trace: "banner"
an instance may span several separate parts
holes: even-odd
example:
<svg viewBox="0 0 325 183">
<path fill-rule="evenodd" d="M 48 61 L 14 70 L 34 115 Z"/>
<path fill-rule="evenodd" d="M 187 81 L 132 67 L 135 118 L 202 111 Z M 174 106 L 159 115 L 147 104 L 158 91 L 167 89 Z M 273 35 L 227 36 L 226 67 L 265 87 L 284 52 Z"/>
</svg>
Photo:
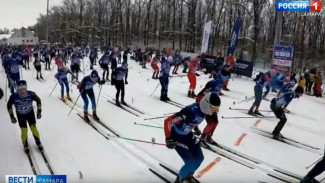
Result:
<svg viewBox="0 0 325 183">
<path fill-rule="evenodd" d="M 211 29 L 212 21 L 210 21 L 206 23 L 204 27 L 203 37 L 202 40 L 201 53 L 206 53 L 208 50 L 209 38 L 210 32 L 211 34 Z"/>
<path fill-rule="evenodd" d="M 253 69 L 253 62 L 241 60 L 242 59 L 237 59 L 236 63 L 235 72 L 236 74 L 245 76 L 250 77 L 252 77 Z"/>
<path fill-rule="evenodd" d="M 235 23 L 233 29 L 232 35 L 228 49 L 227 56 L 230 54 L 233 54 L 234 53 L 238 42 L 238 38 L 239 32 L 241 28 L 241 24 L 242 24 L 240 20 L 238 19 Z"/>
<path fill-rule="evenodd" d="M 288 46 L 276 45 L 274 48 L 273 66 L 274 69 L 279 70 L 286 72 L 286 71 L 290 71 L 292 66 L 293 58 L 294 47 L 292 46 Z"/>
</svg>

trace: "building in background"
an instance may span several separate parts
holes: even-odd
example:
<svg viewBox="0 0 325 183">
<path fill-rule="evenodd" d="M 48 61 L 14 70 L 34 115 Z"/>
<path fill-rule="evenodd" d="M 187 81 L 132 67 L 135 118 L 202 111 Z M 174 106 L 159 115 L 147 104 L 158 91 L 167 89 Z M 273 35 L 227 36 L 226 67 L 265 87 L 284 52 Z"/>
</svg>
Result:
<svg viewBox="0 0 325 183">
<path fill-rule="evenodd" d="M 22 28 L 16 31 L 12 34 L 10 38 L 8 38 L 8 45 L 34 45 L 39 43 L 39 38 L 34 36 L 34 32 L 27 29 L 23 27 Z"/>
<path fill-rule="evenodd" d="M 8 41 L 11 36 L 11 34 L 0 34 L 0 45 L 8 45 Z"/>
</svg>

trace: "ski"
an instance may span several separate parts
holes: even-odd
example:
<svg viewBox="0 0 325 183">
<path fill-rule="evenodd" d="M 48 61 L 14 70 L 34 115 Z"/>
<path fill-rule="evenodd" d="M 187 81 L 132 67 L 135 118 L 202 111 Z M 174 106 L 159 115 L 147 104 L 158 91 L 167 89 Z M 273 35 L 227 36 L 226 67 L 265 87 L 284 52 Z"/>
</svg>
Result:
<svg viewBox="0 0 325 183">
<path fill-rule="evenodd" d="M 121 105 L 120 106 L 118 105 L 114 102 L 109 99 L 107 99 L 108 102 L 126 111 L 133 115 L 134 115 L 138 117 L 139 117 L 139 115 L 129 109 L 126 108 Z"/>
<path fill-rule="evenodd" d="M 290 138 L 284 137 L 283 136 L 284 140 L 292 142 L 306 147 L 316 150 L 320 150 L 320 148 L 309 145 L 295 140 Z M 252 129 L 263 132 L 264 133 L 266 133 L 272 135 L 272 133 L 265 130 L 260 129 L 255 127 L 251 127 Z"/>
<path fill-rule="evenodd" d="M 31 167 L 34 175 L 37 175 L 36 169 L 33 161 L 31 157 L 31 155 L 32 154 L 28 153 L 29 154 L 25 153 L 27 156 Z"/>
<path fill-rule="evenodd" d="M 153 170 L 154 169 L 149 168 L 150 173 L 151 172 L 162 180 L 166 183 L 172 183 L 172 181 L 170 181 L 160 174 Z"/>
<path fill-rule="evenodd" d="M 177 177 L 178 177 L 178 173 L 175 172 L 177 171 L 175 171 L 163 164 L 160 163 L 158 164 L 169 172 L 176 176 Z M 200 181 L 199 181 L 195 178 L 193 176 L 193 180 L 194 179 L 196 183 L 200 183 Z"/>
<path fill-rule="evenodd" d="M 126 105 L 122 104 L 120 104 L 127 107 L 141 114 L 145 114 L 146 113 L 138 109 L 133 106 L 132 106 L 129 104 Z M 117 100 L 113 99 L 114 102 L 117 102 L 115 101 Z"/>
<path fill-rule="evenodd" d="M 212 148 L 211 146 L 205 143 L 200 142 L 201 146 L 202 147 L 212 152 L 217 154 L 230 160 L 242 165 L 251 169 L 255 169 L 254 168 L 237 160 L 234 158 L 232 158 L 228 156 L 223 153 L 221 153 Z M 239 156 L 236 154 L 235 154 L 235 155 Z M 246 159 L 245 157 L 244 159 Z"/>
<path fill-rule="evenodd" d="M 234 110 L 245 111 L 249 111 L 249 109 L 239 108 L 235 108 L 229 107 L 230 110 Z M 273 112 L 270 110 L 258 110 L 261 112 Z"/>
<path fill-rule="evenodd" d="M 109 138 L 97 128 L 92 124 L 92 122 L 89 123 L 85 121 L 83 116 L 81 114 L 77 113 L 79 117 L 81 117 L 85 123 L 87 123 L 89 125 L 100 134 L 106 139 L 109 140 Z"/>
<path fill-rule="evenodd" d="M 242 154 L 230 149 L 231 148 L 228 148 L 219 144 L 217 145 L 210 144 L 213 146 L 228 152 L 233 154 L 237 156 L 252 162 L 256 164 L 260 164 L 261 163 L 257 161 L 247 157 L 247 156 L 242 155 Z"/>
<path fill-rule="evenodd" d="M 88 116 L 89 116 L 95 121 L 101 125 L 109 131 L 113 133 L 115 136 L 120 137 L 120 135 L 118 134 L 103 122 L 100 120 L 98 121 L 94 119 L 92 115 L 88 114 Z"/>
<path fill-rule="evenodd" d="M 320 154 L 319 152 L 315 152 L 315 149 L 311 149 L 303 145 L 292 142 L 288 140 L 282 139 L 284 140 L 274 139 L 272 134 L 271 133 L 267 133 L 257 130 L 253 130 L 253 132 L 257 134 L 271 139 L 287 144 L 301 149 L 315 153 Z"/>
<path fill-rule="evenodd" d="M 182 104 L 174 101 L 173 100 L 169 100 L 167 101 L 178 105 L 182 107 L 184 107 L 186 106 Z"/>
<path fill-rule="evenodd" d="M 51 175 L 54 175 L 54 172 L 50 163 L 46 154 L 44 150 L 44 146 L 42 151 L 41 149 L 40 151 L 42 156 L 49 171 Z"/>
</svg>

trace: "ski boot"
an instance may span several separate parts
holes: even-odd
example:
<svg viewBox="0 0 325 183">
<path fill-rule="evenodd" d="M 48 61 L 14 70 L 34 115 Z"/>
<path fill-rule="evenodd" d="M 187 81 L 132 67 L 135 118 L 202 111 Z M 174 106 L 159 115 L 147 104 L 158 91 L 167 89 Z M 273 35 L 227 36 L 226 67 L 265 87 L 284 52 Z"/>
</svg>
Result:
<svg viewBox="0 0 325 183">
<path fill-rule="evenodd" d="M 300 182 L 301 183 L 318 183 L 320 182 L 316 180 L 316 179 L 308 177 L 309 176 L 305 176 Z"/>
<path fill-rule="evenodd" d="M 165 95 L 166 101 L 171 101 L 171 99 L 167 96 L 167 92 Z"/>
<path fill-rule="evenodd" d="M 122 99 L 121 104 L 122 104 L 126 106 L 127 106 L 127 103 L 123 100 Z"/>
<path fill-rule="evenodd" d="M 230 91 L 227 87 L 223 87 L 223 90 L 228 91 Z"/>
<path fill-rule="evenodd" d="M 71 101 L 72 100 L 69 94 L 70 93 L 67 93 L 67 97 L 66 98 Z"/>
<path fill-rule="evenodd" d="M 64 103 L 65 101 L 65 100 L 64 96 L 61 96 L 61 99 Z"/>
<path fill-rule="evenodd" d="M 160 100 L 166 102 L 167 100 L 165 93 L 161 93 Z"/>
<path fill-rule="evenodd" d="M 273 133 L 273 139 L 274 139 L 278 140 L 283 141 L 284 139 L 283 135 L 281 133 L 275 134 L 277 133 Z"/>
<path fill-rule="evenodd" d="M 38 74 L 36 78 L 38 81 L 39 79 Z"/>
<path fill-rule="evenodd" d="M 128 84 L 128 82 L 129 81 L 125 80 L 125 84 Z"/>
<path fill-rule="evenodd" d="M 191 93 L 191 98 L 196 98 L 196 95 L 193 90 Z"/>
<path fill-rule="evenodd" d="M 42 75 L 40 75 L 40 78 L 43 79 Z"/>
<path fill-rule="evenodd" d="M 39 139 L 36 140 L 35 138 L 36 142 L 36 144 L 39 150 L 42 151 L 43 151 L 44 148 L 43 147 Z"/>
<path fill-rule="evenodd" d="M 116 105 L 120 107 L 121 107 L 121 105 L 119 101 L 120 100 L 116 100 Z"/>
<path fill-rule="evenodd" d="M 196 183 L 198 182 L 194 179 L 193 175 L 190 175 L 184 179 L 181 180 L 181 183 Z"/>
<path fill-rule="evenodd" d="M 190 97 L 191 99 L 191 91 L 188 91 L 188 93 L 187 97 Z"/>
<path fill-rule="evenodd" d="M 251 115 L 255 116 L 255 113 L 250 109 L 248 112 L 249 115 Z"/>
<path fill-rule="evenodd" d="M 29 154 L 29 146 L 27 141 L 23 143 L 25 153 L 28 154 Z"/>
<path fill-rule="evenodd" d="M 213 140 L 211 136 L 208 136 L 206 141 L 207 143 L 215 146 L 219 146 L 219 144 Z"/>
<path fill-rule="evenodd" d="M 88 123 L 90 123 L 90 120 L 88 116 L 88 112 L 84 112 L 84 121 Z"/>
<path fill-rule="evenodd" d="M 258 111 L 256 110 L 255 109 L 254 114 L 257 115 L 264 117 L 265 116 Z"/>
<path fill-rule="evenodd" d="M 97 115 L 96 111 L 93 111 L 93 117 L 96 121 L 100 121 L 99 117 Z"/>
</svg>

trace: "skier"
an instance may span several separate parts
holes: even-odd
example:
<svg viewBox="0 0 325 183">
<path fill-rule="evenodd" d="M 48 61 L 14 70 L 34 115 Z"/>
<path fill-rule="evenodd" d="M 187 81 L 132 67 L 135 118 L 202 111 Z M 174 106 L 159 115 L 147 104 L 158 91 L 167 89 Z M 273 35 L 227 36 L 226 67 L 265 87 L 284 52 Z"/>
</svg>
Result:
<svg viewBox="0 0 325 183">
<path fill-rule="evenodd" d="M 174 59 L 174 68 L 172 73 L 175 74 L 179 74 L 177 73 L 178 69 L 178 68 L 181 63 L 183 58 L 182 57 L 180 53 L 180 51 L 176 51 L 176 53 Z"/>
<path fill-rule="evenodd" d="M 70 65 L 72 73 L 74 73 L 75 76 L 77 81 L 80 81 L 78 79 L 79 74 L 78 74 L 80 70 L 80 64 L 82 57 L 77 50 L 72 54 L 71 59 L 71 65 Z"/>
<path fill-rule="evenodd" d="M 249 115 L 258 115 L 263 116 L 259 111 L 259 107 L 261 103 L 263 95 L 263 89 L 266 85 L 267 86 L 271 79 L 270 80 L 270 75 L 267 73 L 261 73 L 253 80 L 256 81 L 256 85 L 254 86 L 254 90 L 255 100 L 250 109 L 248 112 Z M 253 112 L 254 108 L 256 110 Z"/>
<path fill-rule="evenodd" d="M 205 86 L 198 94 L 196 97 L 196 102 L 202 101 L 201 100 L 205 95 L 206 94 L 210 92 L 214 92 L 218 94 L 220 96 L 222 95 L 221 90 L 225 81 L 229 79 L 230 73 L 227 69 L 223 69 L 214 75 L 214 79 L 208 82 Z"/>
<path fill-rule="evenodd" d="M 39 74 L 40 76 L 40 78 L 43 79 L 41 71 L 41 62 L 45 63 L 44 62 L 44 61 L 39 58 L 38 59 L 38 54 L 34 54 L 34 57 L 35 59 L 33 64 L 36 70 L 36 79 L 39 79 Z"/>
<path fill-rule="evenodd" d="M 229 72 L 231 72 L 235 69 L 236 61 L 234 57 L 230 52 L 228 56 L 226 59 L 225 65 L 228 67 Z M 228 86 L 229 80 L 228 80 L 224 83 L 223 90 L 228 91 L 230 91 L 227 86 Z"/>
<path fill-rule="evenodd" d="M 64 53 L 62 51 L 58 51 L 60 52 L 55 56 L 55 62 L 57 66 L 58 70 L 63 66 L 63 63 L 65 59 L 64 58 Z"/>
<path fill-rule="evenodd" d="M 9 56 L 5 57 L 5 62 L 4 67 L 7 74 L 7 77 L 9 82 L 11 94 L 13 94 L 14 93 L 14 89 L 16 89 L 16 84 L 20 79 L 20 65 L 22 65 L 22 63 L 19 57 L 17 52 L 14 52 L 11 57 Z"/>
<path fill-rule="evenodd" d="M 93 70 L 93 65 L 97 65 L 95 64 L 95 60 L 97 57 L 97 53 L 95 49 L 92 49 L 89 56 L 90 61 L 91 65 L 90 64 L 90 69 Z"/>
<path fill-rule="evenodd" d="M 314 95 L 317 97 L 322 97 L 322 87 L 321 89 L 322 83 L 322 79 L 321 74 L 319 71 L 318 74 L 314 76 L 314 82 L 315 80 L 314 85 L 313 91 L 314 89 Z"/>
<path fill-rule="evenodd" d="M 283 96 L 275 98 L 272 99 L 270 107 L 271 109 L 274 113 L 277 118 L 280 119 L 280 120 L 275 128 L 272 133 L 274 139 L 282 140 L 283 138 L 282 134 L 280 133 L 285 124 L 287 120 L 283 108 L 286 108 L 292 100 L 292 99 L 301 97 L 304 91 L 302 87 L 298 86 L 295 90 L 296 91 L 291 91 L 284 94 Z"/>
<path fill-rule="evenodd" d="M 22 54 L 21 58 L 23 63 L 26 70 L 29 69 L 30 69 L 29 64 L 29 53 L 27 49 L 25 49 Z"/>
<path fill-rule="evenodd" d="M 105 80 L 100 80 L 100 78 L 97 71 L 95 70 L 93 70 L 89 76 L 84 77 L 80 84 L 77 85 L 78 90 L 79 88 L 80 94 L 84 102 L 84 120 L 89 123 L 90 121 L 88 117 L 88 107 L 89 103 L 88 96 L 91 100 L 93 113 L 93 118 L 97 121 L 99 121 L 100 120 L 96 112 L 96 104 L 95 97 L 93 89 L 93 86 L 97 83 L 101 85 L 105 83 Z"/>
<path fill-rule="evenodd" d="M 290 79 L 290 81 L 283 84 L 280 90 L 277 95 L 277 97 L 278 97 L 285 93 L 289 91 L 293 91 L 292 90 L 296 84 L 297 82 L 294 76 L 291 76 Z"/>
<path fill-rule="evenodd" d="M 308 173 L 301 181 L 300 183 L 318 183 L 320 182 L 315 179 L 315 177 L 319 175 L 323 172 L 324 172 L 325 168 L 325 153 L 321 161 L 318 162 Z"/>
<path fill-rule="evenodd" d="M 190 68 L 187 74 L 187 76 L 189 80 L 190 84 L 188 94 L 187 96 L 193 98 L 197 97 L 196 96 L 194 92 L 194 91 L 196 87 L 196 76 L 201 76 L 195 71 L 201 70 L 199 63 L 199 57 L 198 55 L 195 59 L 190 62 Z"/>
<path fill-rule="evenodd" d="M 152 77 L 152 79 L 159 79 L 158 74 L 159 76 L 159 68 L 158 64 L 160 61 L 160 54 L 158 51 L 153 59 L 152 58 L 151 66 L 154 70 Z"/>
<path fill-rule="evenodd" d="M 122 67 L 118 67 L 113 71 L 112 75 L 113 77 L 112 82 L 115 86 L 117 91 L 116 96 L 116 105 L 120 107 L 119 96 L 121 92 L 121 102 L 123 105 L 127 105 L 125 101 L 124 102 L 125 91 L 125 87 L 124 82 L 123 80 L 128 71 L 127 68 L 128 64 L 126 63 L 121 66 Z"/>
<path fill-rule="evenodd" d="M 109 53 L 107 52 L 100 58 L 99 62 L 100 66 L 103 70 L 103 74 L 102 78 L 105 79 L 105 73 L 106 75 L 106 80 L 109 81 L 109 66 L 108 68 L 109 62 Z"/>
<path fill-rule="evenodd" d="M 171 52 L 169 51 L 168 50 L 168 54 L 167 59 L 164 55 L 162 58 L 162 62 L 160 74 L 159 81 L 160 79 L 161 89 L 161 93 L 160 100 L 163 101 L 168 101 L 170 100 L 168 96 L 168 90 L 169 78 L 169 74 L 171 66 L 171 65 L 173 61 L 172 57 L 170 56 Z"/>
<path fill-rule="evenodd" d="M 225 69 L 224 69 L 215 74 L 214 79 L 208 82 L 203 90 L 198 94 L 196 98 L 196 102 L 200 102 L 204 97 L 207 94 L 211 92 L 218 94 L 220 96 L 223 85 L 225 81 L 229 79 L 230 73 L 230 72 Z M 217 144 L 212 138 L 214 132 L 218 124 L 218 118 L 217 113 L 214 114 L 206 117 L 206 120 L 207 124 L 203 131 L 203 133 L 201 136 L 201 141 L 202 145 L 207 146 L 206 142 L 213 145 L 217 145 Z"/>
<path fill-rule="evenodd" d="M 51 59 L 50 52 L 49 48 L 46 48 L 43 53 L 43 55 L 45 59 L 45 70 L 51 70 L 50 67 Z"/>
<path fill-rule="evenodd" d="M 200 134 L 198 126 L 206 117 L 212 115 L 218 111 L 221 102 L 219 96 L 215 93 L 212 92 L 205 95 L 205 97 L 201 101 L 185 107 L 179 112 L 167 118 L 164 122 L 164 128 L 166 140 L 166 144 L 167 148 L 172 149 L 174 148 L 181 157 L 185 164 L 180 170 L 177 178 L 175 183 L 194 182 L 193 174 L 198 168 L 204 159 L 202 151 L 199 142 L 199 140 L 194 137 L 192 130 L 194 129 L 196 134 Z"/>
<path fill-rule="evenodd" d="M 14 125 L 17 121 L 17 120 L 14 115 L 12 105 L 15 105 L 17 118 L 18 118 L 18 123 L 21 129 L 21 137 L 24 148 L 24 150 L 28 155 L 29 151 L 29 148 L 27 138 L 28 129 L 27 128 L 27 121 L 31 130 L 38 148 L 42 151 L 43 147 L 40 141 L 40 136 L 38 130 L 36 126 L 36 122 L 35 115 L 32 103 L 34 100 L 37 104 L 37 119 L 40 119 L 42 115 L 41 114 L 42 108 L 41 103 L 41 99 L 34 92 L 27 90 L 27 84 L 25 80 L 21 80 L 17 82 L 17 90 L 18 92 L 11 95 L 7 104 L 8 113 L 9 113 L 11 120 L 11 121 Z"/>
<path fill-rule="evenodd" d="M 73 79 L 74 77 L 75 79 L 75 77 L 72 72 L 71 72 L 67 66 L 62 66 L 64 67 L 59 68 L 57 73 L 56 73 L 54 77 L 57 79 L 61 87 L 61 99 L 64 103 L 65 102 L 64 93 L 64 86 L 65 84 L 67 96 L 66 98 L 71 101 L 71 99 L 69 93 L 69 83 L 67 78 L 67 74 L 71 74 Z"/>
</svg>

